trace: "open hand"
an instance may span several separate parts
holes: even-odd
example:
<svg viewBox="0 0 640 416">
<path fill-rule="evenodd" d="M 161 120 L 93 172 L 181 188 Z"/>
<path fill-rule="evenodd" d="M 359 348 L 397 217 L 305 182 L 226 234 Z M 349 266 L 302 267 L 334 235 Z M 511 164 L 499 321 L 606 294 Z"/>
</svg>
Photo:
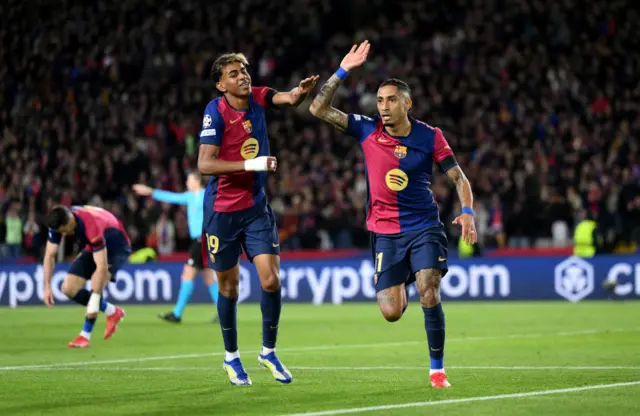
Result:
<svg viewBox="0 0 640 416">
<path fill-rule="evenodd" d="M 459 224 L 462 228 L 462 238 L 465 243 L 469 244 L 473 244 L 477 243 L 477 233 L 475 227 L 474 218 L 469 214 L 462 214 L 454 219 L 453 224 Z"/>
<path fill-rule="evenodd" d="M 344 57 L 340 65 L 344 70 L 349 71 L 354 68 L 358 67 L 363 64 L 366 60 L 370 49 L 370 44 L 367 39 L 359 45 L 354 45 L 351 49 L 349 53 Z"/>
<path fill-rule="evenodd" d="M 309 93 L 316 86 L 317 82 L 319 79 L 319 75 L 316 75 L 312 76 L 302 80 L 299 84 L 297 88 L 297 94 L 301 95 Z"/>
<path fill-rule="evenodd" d="M 140 184 L 135 184 L 131 187 L 135 193 L 140 196 L 149 196 L 153 193 L 153 189 L 150 187 L 146 185 Z"/>
</svg>

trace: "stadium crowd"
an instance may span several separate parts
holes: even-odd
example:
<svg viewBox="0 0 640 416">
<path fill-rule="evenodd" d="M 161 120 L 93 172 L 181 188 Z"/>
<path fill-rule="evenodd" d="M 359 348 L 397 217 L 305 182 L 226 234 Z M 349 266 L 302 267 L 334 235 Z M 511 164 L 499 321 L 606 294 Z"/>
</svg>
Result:
<svg viewBox="0 0 640 416">
<path fill-rule="evenodd" d="M 187 250 L 189 239 L 185 209 L 134 196 L 130 186 L 138 182 L 166 190 L 184 191 L 185 172 L 195 168 L 203 109 L 215 93 L 208 73 L 215 56 L 229 50 L 245 52 L 252 64 L 253 84 L 289 90 L 303 77 L 318 73 L 324 83 L 354 41 L 366 38 L 374 45 L 368 63 L 349 77 L 333 105 L 347 112 L 373 114 L 376 110 L 376 86 L 388 76 L 406 80 L 413 89 L 413 117 L 442 128 L 475 192 L 478 235 L 482 247 L 567 245 L 576 222 L 587 215 L 597 218 L 610 247 L 640 239 L 640 60 L 639 15 L 629 0 L 581 2 L 574 0 L 393 1 L 375 0 L 247 0 L 207 2 L 200 0 L 167 1 L 161 8 L 151 1 L 12 1 L 0 5 L 0 255 L 38 254 L 46 238 L 42 216 L 56 203 L 99 205 L 111 210 L 122 219 L 136 248 L 153 245 L 161 253 Z M 310 118 L 308 102 L 295 111 L 274 111 L 268 116 L 272 152 L 279 160 L 278 172 L 268 177 L 268 195 L 279 222 L 284 249 L 368 247 L 365 225 L 366 185 L 362 153 L 355 141 Z M 454 191 L 443 174 L 436 174 L 432 186 L 445 225 L 459 212 Z M 455 246 L 456 227 L 447 228 Z"/>
</svg>

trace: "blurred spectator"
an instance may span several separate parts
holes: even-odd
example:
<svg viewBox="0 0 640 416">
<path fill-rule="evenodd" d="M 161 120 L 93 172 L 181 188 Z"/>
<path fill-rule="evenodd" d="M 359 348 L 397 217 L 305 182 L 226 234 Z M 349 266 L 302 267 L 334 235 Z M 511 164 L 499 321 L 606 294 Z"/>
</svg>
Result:
<svg viewBox="0 0 640 416">
<path fill-rule="evenodd" d="M 20 257 L 22 252 L 21 247 L 23 239 L 23 223 L 18 212 L 18 205 L 15 203 L 11 203 L 5 219 L 6 227 L 6 232 L 5 241 L 8 251 L 10 257 Z"/>
</svg>

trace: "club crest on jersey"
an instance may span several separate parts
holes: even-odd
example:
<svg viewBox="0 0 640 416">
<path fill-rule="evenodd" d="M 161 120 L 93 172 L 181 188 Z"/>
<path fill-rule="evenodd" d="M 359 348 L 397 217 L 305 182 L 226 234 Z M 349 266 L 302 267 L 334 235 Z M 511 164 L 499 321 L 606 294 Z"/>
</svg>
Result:
<svg viewBox="0 0 640 416">
<path fill-rule="evenodd" d="M 243 122 L 243 126 L 245 130 L 247 133 L 251 133 L 252 131 L 252 125 L 250 120 L 246 120 Z"/>
<path fill-rule="evenodd" d="M 397 145 L 394 150 L 394 154 L 398 159 L 402 159 L 406 157 L 407 155 L 407 146 Z"/>
</svg>

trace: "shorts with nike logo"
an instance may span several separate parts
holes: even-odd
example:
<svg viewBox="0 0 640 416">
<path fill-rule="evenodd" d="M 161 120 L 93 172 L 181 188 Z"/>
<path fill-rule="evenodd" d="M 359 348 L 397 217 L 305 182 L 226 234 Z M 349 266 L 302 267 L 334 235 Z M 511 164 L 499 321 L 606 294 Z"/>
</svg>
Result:
<svg viewBox="0 0 640 416">
<path fill-rule="evenodd" d="M 251 262 L 255 256 L 262 254 L 280 255 L 280 249 L 277 226 L 273 212 L 270 206 L 265 202 L 244 210 L 229 212 L 217 212 L 212 210 L 205 201 L 204 208 L 202 249 L 204 258 L 208 258 L 208 267 L 218 271 L 226 271 L 237 265 L 243 250 Z"/>
<path fill-rule="evenodd" d="M 447 257 L 447 239 L 443 224 L 436 226 L 419 230 L 406 231 L 396 234 L 383 234 L 371 233 L 371 245 L 375 269 L 374 280 L 376 292 L 402 284 L 409 285 L 416 281 L 415 272 L 424 269 L 440 269 L 443 277 L 448 272 Z"/>
</svg>

